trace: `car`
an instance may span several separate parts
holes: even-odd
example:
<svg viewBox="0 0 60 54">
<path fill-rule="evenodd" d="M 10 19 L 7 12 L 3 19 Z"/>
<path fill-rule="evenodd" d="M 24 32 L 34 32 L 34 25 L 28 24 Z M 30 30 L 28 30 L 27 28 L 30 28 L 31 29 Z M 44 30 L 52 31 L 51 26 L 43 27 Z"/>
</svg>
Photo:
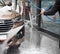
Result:
<svg viewBox="0 0 60 54">
<path fill-rule="evenodd" d="M 18 48 L 24 40 L 24 36 L 25 30 L 24 23 L 23 19 L 22 19 L 20 14 L 17 12 L 13 10 L 11 10 L 9 6 L 5 6 L 1 8 L 0 11 L 0 42 L 2 42 L 2 45 L 6 45 L 7 43 L 8 47 Z"/>
</svg>

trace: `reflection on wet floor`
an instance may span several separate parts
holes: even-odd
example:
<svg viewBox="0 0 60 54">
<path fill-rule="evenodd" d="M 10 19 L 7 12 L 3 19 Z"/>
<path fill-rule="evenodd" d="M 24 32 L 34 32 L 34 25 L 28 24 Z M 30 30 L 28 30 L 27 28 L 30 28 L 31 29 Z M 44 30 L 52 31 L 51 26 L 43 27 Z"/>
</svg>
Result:
<svg viewBox="0 0 60 54">
<path fill-rule="evenodd" d="M 15 49 L 10 48 L 6 49 L 5 49 L 3 53 L 4 54 L 20 54 L 20 53 L 19 49 Z"/>
</svg>

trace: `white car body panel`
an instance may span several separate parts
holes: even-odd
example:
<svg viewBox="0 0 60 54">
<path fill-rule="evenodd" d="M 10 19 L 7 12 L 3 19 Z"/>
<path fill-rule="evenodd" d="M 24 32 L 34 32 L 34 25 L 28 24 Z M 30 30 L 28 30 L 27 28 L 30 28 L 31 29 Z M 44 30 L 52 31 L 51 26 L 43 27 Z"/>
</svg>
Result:
<svg viewBox="0 0 60 54">
<path fill-rule="evenodd" d="M 16 35 L 16 33 L 20 30 L 21 30 L 24 25 L 23 25 L 21 26 L 20 26 L 14 29 L 11 29 L 9 32 L 1 33 L 0 34 L 7 34 L 7 38 L 2 45 L 0 45 L 1 46 L 4 48 L 1 50 L 5 50 L 7 47 L 8 49 L 7 41 L 15 35 Z"/>
</svg>

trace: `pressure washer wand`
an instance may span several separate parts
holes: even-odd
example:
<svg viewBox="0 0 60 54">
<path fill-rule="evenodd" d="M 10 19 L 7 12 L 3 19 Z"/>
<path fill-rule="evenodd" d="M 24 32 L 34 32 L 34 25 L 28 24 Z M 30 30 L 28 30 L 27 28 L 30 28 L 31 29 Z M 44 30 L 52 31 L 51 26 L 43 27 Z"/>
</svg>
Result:
<svg viewBox="0 0 60 54">
<path fill-rule="evenodd" d="M 41 15 L 42 14 L 35 15 L 31 14 L 33 17 L 34 18 Z"/>
</svg>

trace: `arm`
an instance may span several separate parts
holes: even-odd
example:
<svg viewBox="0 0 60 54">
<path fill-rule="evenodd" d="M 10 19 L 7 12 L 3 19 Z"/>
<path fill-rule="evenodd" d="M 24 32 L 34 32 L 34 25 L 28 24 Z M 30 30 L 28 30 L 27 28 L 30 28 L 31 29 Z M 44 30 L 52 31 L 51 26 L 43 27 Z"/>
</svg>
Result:
<svg viewBox="0 0 60 54">
<path fill-rule="evenodd" d="M 55 5 L 49 10 L 44 12 L 44 15 L 54 15 L 57 11 L 57 7 Z"/>
<path fill-rule="evenodd" d="M 60 1 L 58 0 L 56 0 L 56 2 L 53 7 L 49 10 L 44 12 L 44 15 L 54 15 L 58 10 L 59 3 Z"/>
</svg>

